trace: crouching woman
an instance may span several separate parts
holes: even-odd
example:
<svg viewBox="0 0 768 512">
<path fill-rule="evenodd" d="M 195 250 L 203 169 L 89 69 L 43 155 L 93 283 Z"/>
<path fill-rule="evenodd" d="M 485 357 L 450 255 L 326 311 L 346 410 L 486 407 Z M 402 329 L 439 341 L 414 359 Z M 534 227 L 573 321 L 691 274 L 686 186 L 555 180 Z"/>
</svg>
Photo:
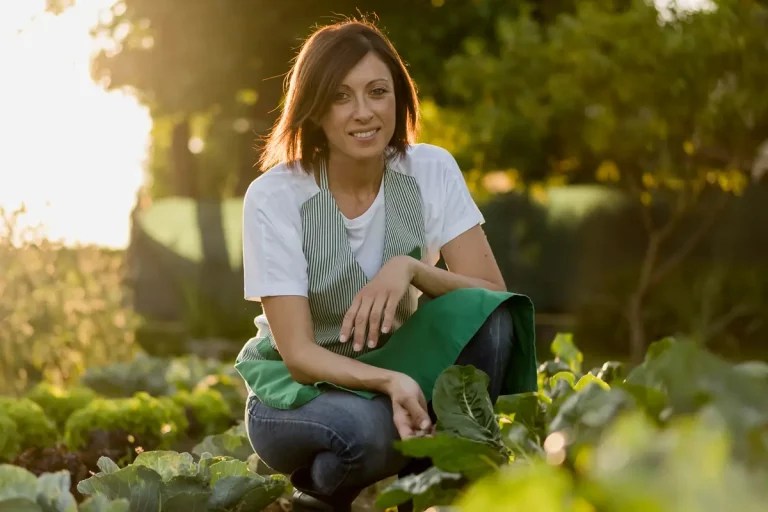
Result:
<svg viewBox="0 0 768 512">
<path fill-rule="evenodd" d="M 372 24 L 349 21 L 321 28 L 306 40 L 290 73 L 284 108 L 262 155 L 263 174 L 250 185 L 245 198 L 243 223 L 245 297 L 263 303 L 260 332 L 244 346 L 235 363 L 250 391 L 245 414 L 249 438 L 256 453 L 274 470 L 289 475 L 295 488 L 294 510 L 347 510 L 363 488 L 390 476 L 418 471 L 425 461 L 407 459 L 392 446 L 394 441 L 432 431 L 436 419 L 429 404 L 436 376 L 452 364 L 472 365 L 488 373 L 490 397 L 536 389 L 533 308 L 526 297 L 508 292 L 482 229 L 483 217 L 472 199 L 456 161 L 444 148 L 414 142 L 418 121 L 418 102 L 415 87 L 394 47 Z M 435 267 L 442 254 L 448 271 Z M 423 294 L 431 300 L 419 306 L 418 297 Z"/>
</svg>

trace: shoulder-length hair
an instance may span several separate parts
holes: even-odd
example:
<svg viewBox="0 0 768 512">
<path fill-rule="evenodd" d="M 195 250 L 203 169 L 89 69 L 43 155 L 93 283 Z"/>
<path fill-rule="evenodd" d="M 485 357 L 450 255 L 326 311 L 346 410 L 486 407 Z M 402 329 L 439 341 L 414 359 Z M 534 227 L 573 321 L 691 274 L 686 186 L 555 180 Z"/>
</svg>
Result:
<svg viewBox="0 0 768 512">
<path fill-rule="evenodd" d="M 311 172 L 318 159 L 327 158 L 327 140 L 322 128 L 314 121 L 321 119 L 331 106 L 334 95 L 349 71 L 370 52 L 375 52 L 387 66 L 392 75 L 396 102 L 396 119 L 394 132 L 388 146 L 388 154 L 393 157 L 404 156 L 408 146 L 414 142 L 419 128 L 419 107 L 416 88 L 401 58 L 389 40 L 371 23 L 366 21 L 348 20 L 320 28 L 305 41 L 284 83 L 287 88 L 282 112 L 266 140 L 266 144 L 259 160 L 260 169 L 264 171 L 277 164 L 285 162 L 293 166 L 298 163 L 305 172 Z"/>
</svg>

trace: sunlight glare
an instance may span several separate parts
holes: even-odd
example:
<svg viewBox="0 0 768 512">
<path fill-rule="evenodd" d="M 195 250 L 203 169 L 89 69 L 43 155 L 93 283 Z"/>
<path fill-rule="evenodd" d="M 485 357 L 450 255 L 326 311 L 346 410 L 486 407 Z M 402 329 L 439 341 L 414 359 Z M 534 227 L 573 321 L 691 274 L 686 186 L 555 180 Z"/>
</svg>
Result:
<svg viewBox="0 0 768 512">
<path fill-rule="evenodd" d="M 28 209 L 27 222 L 44 224 L 49 237 L 71 243 L 91 243 L 112 247 L 126 247 L 129 234 L 129 214 L 135 203 L 137 192 L 142 183 L 151 126 L 149 111 L 124 92 L 106 92 L 90 79 L 90 59 L 98 44 L 88 32 L 115 0 L 79 0 L 76 5 L 59 16 L 43 13 L 45 0 L 4 0 L 0 5 L 0 72 L 3 76 L 0 98 L 0 206 L 13 209 L 24 203 Z"/>
</svg>

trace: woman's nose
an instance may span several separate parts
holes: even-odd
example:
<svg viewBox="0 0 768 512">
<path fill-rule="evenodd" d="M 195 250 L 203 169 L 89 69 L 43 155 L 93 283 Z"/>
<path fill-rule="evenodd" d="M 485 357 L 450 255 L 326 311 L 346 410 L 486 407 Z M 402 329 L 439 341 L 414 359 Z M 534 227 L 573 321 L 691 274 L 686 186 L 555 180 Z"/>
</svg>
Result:
<svg viewBox="0 0 768 512">
<path fill-rule="evenodd" d="M 355 109 L 355 118 L 361 121 L 365 121 L 369 120 L 373 115 L 373 111 L 367 99 L 361 99 L 356 102 Z"/>
</svg>

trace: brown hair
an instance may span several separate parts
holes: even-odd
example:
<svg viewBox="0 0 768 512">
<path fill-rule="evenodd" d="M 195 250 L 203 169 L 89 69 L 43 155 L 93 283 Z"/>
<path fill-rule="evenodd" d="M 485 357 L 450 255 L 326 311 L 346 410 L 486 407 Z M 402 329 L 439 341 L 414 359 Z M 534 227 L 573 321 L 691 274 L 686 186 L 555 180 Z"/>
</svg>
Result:
<svg viewBox="0 0 768 512">
<path fill-rule="evenodd" d="M 347 20 L 317 29 L 304 43 L 284 83 L 287 88 L 283 110 L 267 139 L 259 163 L 262 171 L 284 161 L 294 166 L 298 161 L 305 172 L 311 172 L 312 166 L 320 158 L 327 158 L 327 140 L 322 128 L 312 120 L 322 117 L 330 107 L 336 90 L 349 71 L 370 52 L 375 52 L 387 66 L 393 78 L 396 103 L 396 115 L 395 130 L 388 146 L 394 156 L 403 156 L 409 144 L 414 143 L 418 129 L 419 108 L 416 88 L 402 60 L 389 40 L 369 21 Z"/>
</svg>

